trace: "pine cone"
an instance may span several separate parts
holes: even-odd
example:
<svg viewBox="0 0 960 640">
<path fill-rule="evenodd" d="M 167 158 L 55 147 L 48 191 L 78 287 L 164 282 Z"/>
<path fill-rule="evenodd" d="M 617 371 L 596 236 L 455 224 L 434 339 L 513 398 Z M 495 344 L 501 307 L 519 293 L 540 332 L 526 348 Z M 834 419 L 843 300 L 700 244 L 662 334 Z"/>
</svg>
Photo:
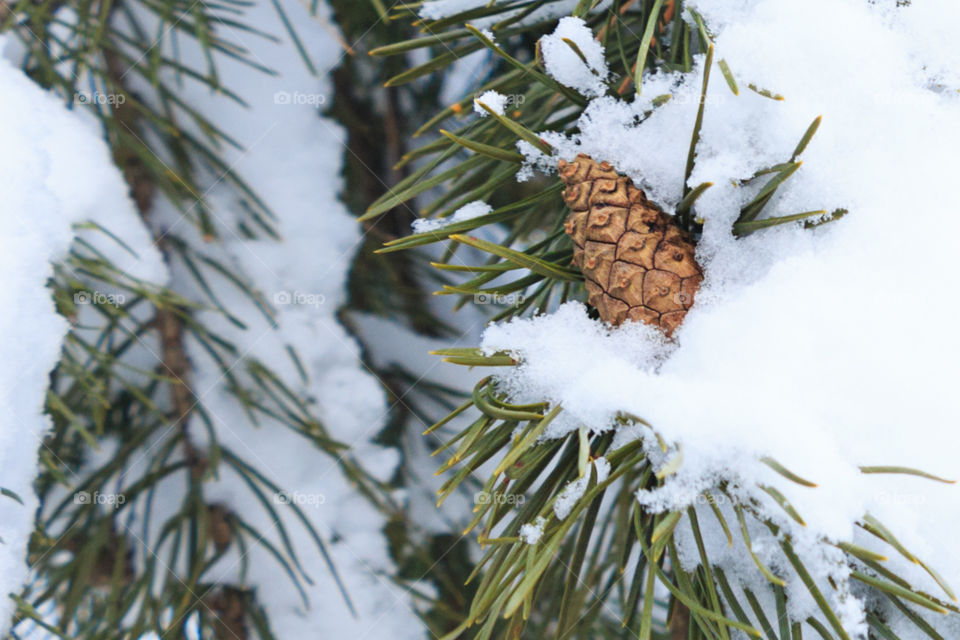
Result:
<svg viewBox="0 0 960 640">
<path fill-rule="evenodd" d="M 673 222 L 672 218 L 655 207 L 628 177 L 619 175 L 608 162 L 598 163 L 582 153 L 572 162 L 559 161 L 559 174 L 566 185 L 562 196 L 572 211 L 564 226 L 575 244 L 573 262 L 584 275 L 590 304 L 597 309 L 602 320 L 617 326 L 628 319 L 658 326 L 669 336 L 682 321 L 694 301 L 694 295 L 702 280 L 702 270 L 695 258 L 695 247 L 690 236 Z"/>
</svg>

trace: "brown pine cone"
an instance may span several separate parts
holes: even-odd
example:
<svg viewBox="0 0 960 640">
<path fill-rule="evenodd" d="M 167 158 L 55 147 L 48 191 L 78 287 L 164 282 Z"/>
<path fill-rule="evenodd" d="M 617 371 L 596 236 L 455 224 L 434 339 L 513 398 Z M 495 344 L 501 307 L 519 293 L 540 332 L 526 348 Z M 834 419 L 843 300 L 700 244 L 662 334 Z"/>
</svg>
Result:
<svg viewBox="0 0 960 640">
<path fill-rule="evenodd" d="M 628 319 L 658 326 L 669 336 L 680 324 L 694 301 L 694 296 L 702 280 L 702 270 L 695 258 L 695 246 L 690 236 L 673 222 L 672 218 L 655 207 L 628 177 L 619 175 L 608 162 L 598 163 L 582 153 L 573 162 L 559 161 L 559 173 L 566 186 L 562 196 L 572 211 L 564 226 L 575 244 L 573 262 L 584 274 L 590 304 L 597 309 L 602 320 L 617 326 Z"/>
</svg>

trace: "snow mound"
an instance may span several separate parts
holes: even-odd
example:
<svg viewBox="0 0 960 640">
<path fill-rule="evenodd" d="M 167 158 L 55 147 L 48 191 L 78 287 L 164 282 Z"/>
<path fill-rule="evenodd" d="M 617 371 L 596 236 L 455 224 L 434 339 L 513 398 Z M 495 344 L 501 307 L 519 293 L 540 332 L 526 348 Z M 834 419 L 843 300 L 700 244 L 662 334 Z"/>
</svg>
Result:
<svg viewBox="0 0 960 640">
<path fill-rule="evenodd" d="M 603 81 L 609 76 L 603 48 L 595 39 L 593 33 L 582 19 L 573 17 L 566 17 L 561 19 L 553 33 L 540 39 L 540 45 L 547 72 L 560 83 L 580 91 L 584 95 L 590 97 L 598 97 L 604 94 L 607 88 Z"/>
<path fill-rule="evenodd" d="M 413 221 L 413 231 L 416 233 L 422 233 L 436 231 L 441 229 L 451 224 L 465 221 L 491 213 L 493 209 L 490 205 L 483 201 L 477 200 L 466 204 L 458 209 L 449 218 L 433 219 L 418 219 Z"/>
</svg>

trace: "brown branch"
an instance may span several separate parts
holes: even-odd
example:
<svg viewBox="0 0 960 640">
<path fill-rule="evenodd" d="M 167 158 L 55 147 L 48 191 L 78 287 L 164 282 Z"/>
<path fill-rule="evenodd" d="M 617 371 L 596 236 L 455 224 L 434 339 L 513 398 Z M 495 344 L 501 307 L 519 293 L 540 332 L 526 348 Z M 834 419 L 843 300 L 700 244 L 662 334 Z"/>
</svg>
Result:
<svg viewBox="0 0 960 640">
<path fill-rule="evenodd" d="M 218 640 L 247 640 L 249 636 L 245 622 L 248 600 L 248 593 L 239 589 L 231 587 L 223 587 L 206 600 L 210 601 L 208 607 L 217 616 L 214 625 L 214 637 Z"/>
<path fill-rule="evenodd" d="M 187 431 L 188 420 L 200 402 L 191 385 L 192 368 L 184 343 L 185 327 L 183 310 L 171 307 L 158 307 L 151 323 L 159 335 L 161 368 L 164 375 L 172 379 L 170 386 L 170 422 L 180 433 L 184 453 L 193 483 L 201 482 L 208 465 L 207 457 L 192 441 Z M 217 640 L 245 640 L 249 637 L 246 625 L 248 593 L 224 584 L 208 602 L 201 600 L 204 606 L 215 615 L 214 636 Z M 112 144 L 115 162 L 121 169 L 141 218 L 147 223 L 155 196 L 155 187 L 147 167 L 135 151 L 121 144 Z M 231 515 L 223 505 L 207 506 L 207 533 L 217 552 L 222 552 L 232 542 Z M 139 113 L 131 101 L 111 101 L 113 116 L 118 125 L 134 134 L 138 129 Z M 121 60 L 108 50 L 105 54 L 108 75 L 118 91 L 124 91 L 122 80 L 126 70 Z M 169 264 L 170 258 L 169 244 L 162 235 L 156 234 L 155 243 Z"/>
<path fill-rule="evenodd" d="M 689 629 L 690 617 L 689 610 L 677 601 L 670 623 L 671 635 L 671 640 L 688 640 L 689 634 Z"/>
<path fill-rule="evenodd" d="M 205 458 L 187 436 L 187 422 L 198 401 L 191 387 L 191 368 L 183 341 L 184 329 L 183 321 L 176 309 L 158 308 L 153 323 L 159 334 L 161 349 L 161 363 L 165 374 L 175 380 L 171 385 L 171 421 L 179 430 L 183 438 L 185 453 L 190 466 L 192 478 L 196 481 L 201 478 L 206 466 Z M 147 168 L 140 156 L 133 150 L 123 145 L 113 144 L 115 162 L 122 170 L 133 200 L 144 222 L 148 222 L 155 194 L 155 188 Z M 139 113 L 132 100 L 111 101 L 113 117 L 117 124 L 132 133 L 138 130 Z M 116 91 L 124 91 L 123 78 L 127 70 L 121 60 L 114 52 L 108 50 L 104 53 L 108 76 L 114 84 Z M 155 236 L 155 243 L 169 262 L 169 248 L 162 236 Z"/>
</svg>

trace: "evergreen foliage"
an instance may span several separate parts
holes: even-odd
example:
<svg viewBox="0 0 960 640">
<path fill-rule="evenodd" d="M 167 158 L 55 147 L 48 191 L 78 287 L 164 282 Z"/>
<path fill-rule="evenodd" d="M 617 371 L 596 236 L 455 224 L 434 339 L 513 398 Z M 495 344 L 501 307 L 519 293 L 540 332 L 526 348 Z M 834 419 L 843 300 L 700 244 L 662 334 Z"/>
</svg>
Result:
<svg viewBox="0 0 960 640">
<path fill-rule="evenodd" d="M 216 431 L 196 388 L 183 341 L 195 339 L 218 365 L 235 401 L 254 425 L 271 419 L 300 434 L 316 455 L 328 457 L 364 498 L 389 514 L 397 512 L 388 487 L 371 477 L 344 444 L 332 438 L 308 398 L 289 388 L 271 368 L 199 321 L 196 311 L 216 311 L 240 329 L 247 323 L 222 304 L 210 280 L 226 278 L 271 320 L 273 303 L 206 247 L 224 236 L 278 239 L 270 209 L 223 158 L 223 149 L 240 145 L 179 97 L 184 80 L 200 82 L 225 100 L 246 104 L 221 78 L 215 60 L 227 58 L 272 75 L 239 40 L 271 38 L 246 19 L 249 2 L 230 0 L 221 3 L 75 0 L 53 3 L 0 3 L 3 29 L 23 47 L 22 67 L 36 82 L 60 95 L 68 107 L 88 111 L 98 119 L 141 215 L 149 224 L 152 207 L 162 197 L 177 207 L 185 223 L 162 229 L 154 224 L 155 241 L 167 261 L 190 275 L 199 298 L 132 278 L 82 242 L 77 242 L 49 285 L 61 313 L 75 320 L 78 300 L 96 311 L 97 322 L 73 323 L 45 405 L 54 425 L 40 451 L 42 469 L 36 485 L 41 504 L 29 552 L 32 580 L 20 595 L 11 637 L 20 637 L 38 626 L 61 638 L 139 638 L 143 637 L 274 638 L 268 617 L 252 589 L 219 581 L 210 570 L 232 544 L 246 551 L 258 545 L 274 558 L 277 572 L 300 586 L 311 579 L 299 565 L 302 554 L 321 554 L 335 576 L 325 541 L 297 503 L 277 504 L 278 486 L 247 452 L 233 450 L 217 442 Z M 205 486 L 228 470 L 244 481 L 250 506 L 273 514 L 276 532 L 259 531 L 243 516 L 205 498 Z M 231 186 L 247 215 L 230 229 L 211 214 L 203 184 L 212 176 Z M 181 507 L 161 522 L 153 514 L 160 482 L 165 488 L 182 486 Z M 207 66 L 193 68 L 179 58 L 180 43 L 198 43 L 206 53 Z M 119 482 L 125 499 L 113 509 L 77 497 L 111 493 Z M 285 521 L 304 529 L 314 548 L 294 548 Z M 274 4 L 308 68 L 313 69 L 280 2 Z M 205 427 L 207 440 L 197 444 L 187 427 L 188 419 Z M 123 305 L 96 294 L 105 289 L 123 292 Z M 151 550 L 144 563 L 133 562 L 135 548 Z M 293 350 L 274 358 L 300 362 Z M 278 535 L 284 544 L 275 546 L 268 534 Z M 141 368 L 130 362 L 157 362 Z M 278 517 L 286 509 L 293 518 Z"/>
<path fill-rule="evenodd" d="M 813 631 L 826 639 L 849 639 L 837 612 L 816 585 L 788 534 L 778 536 L 783 553 L 829 624 L 810 617 L 806 624 L 788 622 L 784 577 L 763 565 L 751 548 L 748 528 L 758 523 L 778 535 L 777 525 L 755 504 L 721 484 L 702 495 L 731 543 L 738 538 L 769 583 L 769 594 L 740 589 L 706 554 L 696 510 L 651 513 L 632 499 L 638 490 L 660 487 L 682 464 L 683 452 L 656 435 L 671 461 L 656 470 L 639 441 L 613 449 L 613 432 L 593 434 L 583 429 L 562 439 L 539 440 L 563 407 L 544 404 L 510 405 L 494 374 L 479 381 L 469 399 L 427 431 L 446 440 L 438 452 L 448 456 L 440 470 L 451 475 L 440 492 L 440 503 L 475 475 L 485 480 L 467 532 L 474 533 L 485 552 L 470 574 L 472 600 L 460 623 L 444 638 L 658 638 L 727 640 L 740 632 L 773 640 L 797 640 Z M 415 19 L 420 36 L 376 49 L 373 55 L 392 56 L 428 48 L 429 60 L 393 76 L 386 85 L 397 86 L 431 77 L 470 53 L 487 49 L 497 60 L 493 72 L 459 101 L 428 118 L 415 133 L 430 140 L 405 154 L 400 164 L 418 167 L 369 207 L 363 219 L 373 219 L 404 203 L 417 203 L 421 217 L 445 219 L 466 203 L 480 199 L 494 206 L 491 213 L 386 242 L 380 253 L 403 251 L 439 244 L 442 248 L 434 266 L 445 273 L 468 274 L 468 279 L 443 286 L 437 293 L 456 296 L 461 307 L 479 297 L 520 302 L 503 306 L 493 321 L 546 313 L 568 299 L 586 300 L 581 274 L 569 266 L 574 248 L 562 225 L 566 217 L 560 178 L 540 176 L 521 184 L 514 179 L 524 157 L 515 150 L 519 140 L 547 154 L 553 150 L 537 132 L 573 132 L 587 101 L 546 74 L 538 46 L 538 38 L 553 31 L 557 18 L 536 19 L 536 11 L 558 3 L 507 0 L 435 20 Z M 606 93 L 624 99 L 641 90 L 645 75 L 658 70 L 690 72 L 694 55 L 705 55 L 704 96 L 715 54 L 707 24 L 680 0 L 614 0 L 606 9 L 592 11 L 601 3 L 583 0 L 571 14 L 584 19 L 605 49 L 611 76 Z M 886 568 L 882 556 L 850 544 L 840 544 L 853 577 L 875 596 L 874 602 L 889 601 L 931 639 L 941 637 L 909 607 L 915 605 L 943 613 L 960 613 L 948 584 L 929 567 L 942 592 L 927 594 Z M 803 222 L 812 227 L 841 217 L 846 210 L 795 213 L 771 211 L 774 194 L 799 168 L 798 158 L 820 126 L 817 117 L 800 138 L 793 156 L 746 179 L 766 184 L 743 209 L 732 230 L 739 237 L 781 224 Z M 711 183 L 688 187 L 706 101 L 702 99 L 691 135 L 677 222 L 696 235 L 699 231 L 695 202 Z M 510 367 L 518 364 L 508 353 L 486 354 L 471 348 L 451 348 L 436 352 L 450 362 L 472 367 Z M 680 566 L 675 538 L 677 526 L 689 527 L 701 554 L 699 566 L 691 573 Z M 503 115 L 480 103 L 490 117 L 472 118 L 474 100 L 490 89 L 512 97 L 514 106 Z M 891 551 L 913 558 L 886 525 L 865 514 L 857 525 L 890 545 Z M 559 518 L 553 508 L 568 482 L 587 481 L 585 492 L 566 518 Z M 877 608 L 867 615 L 872 637 L 898 639 Z M 795 522 L 803 518 L 773 487 L 762 487 Z M 540 541 L 530 545 L 522 538 L 522 525 L 543 522 Z M 791 483 L 810 484 L 773 459 L 763 461 Z M 505 231 L 497 243 L 468 234 L 494 225 Z M 741 91 L 725 61 L 717 63 L 733 95 Z M 464 264 L 464 245 L 488 256 L 481 264 Z M 609 476 L 601 479 L 591 462 L 603 455 L 610 464 Z M 419 5 L 396 7 L 396 19 L 411 19 Z M 621 415 L 620 425 L 639 424 L 656 431 L 639 416 Z M 776 602 L 777 619 L 768 619 L 760 602 Z M 718 504 L 734 505 L 735 522 L 724 516 Z M 749 85 L 748 89 L 773 100 L 780 97 L 762 88 Z M 494 24 L 482 32 L 470 23 L 482 18 Z M 468 427 L 452 429 L 452 421 L 470 415 Z M 671 99 L 666 95 L 655 98 L 653 110 Z"/>
</svg>

